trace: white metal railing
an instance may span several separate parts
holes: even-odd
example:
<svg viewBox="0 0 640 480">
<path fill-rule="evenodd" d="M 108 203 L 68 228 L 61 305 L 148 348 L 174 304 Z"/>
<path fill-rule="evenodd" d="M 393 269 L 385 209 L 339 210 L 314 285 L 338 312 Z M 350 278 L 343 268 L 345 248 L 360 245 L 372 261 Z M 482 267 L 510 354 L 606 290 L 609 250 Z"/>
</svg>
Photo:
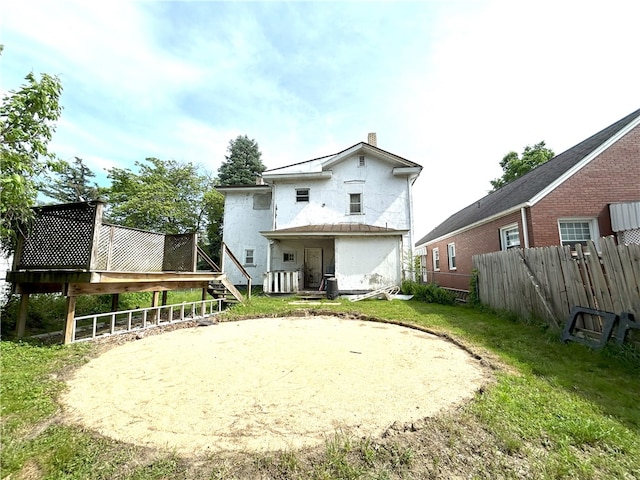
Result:
<svg viewBox="0 0 640 480">
<path fill-rule="evenodd" d="M 294 293 L 298 292 L 299 286 L 299 271 L 271 271 L 264 273 L 263 290 L 266 293 Z"/>
<path fill-rule="evenodd" d="M 222 303 L 225 299 L 209 299 L 199 301 L 179 304 L 142 308 L 115 312 L 101 313 L 74 317 L 73 324 L 72 342 L 77 342 L 91 340 L 102 337 L 139 331 L 166 325 L 179 323 L 192 320 L 200 319 L 218 314 L 222 311 Z M 78 333 L 83 336 L 77 338 Z"/>
</svg>

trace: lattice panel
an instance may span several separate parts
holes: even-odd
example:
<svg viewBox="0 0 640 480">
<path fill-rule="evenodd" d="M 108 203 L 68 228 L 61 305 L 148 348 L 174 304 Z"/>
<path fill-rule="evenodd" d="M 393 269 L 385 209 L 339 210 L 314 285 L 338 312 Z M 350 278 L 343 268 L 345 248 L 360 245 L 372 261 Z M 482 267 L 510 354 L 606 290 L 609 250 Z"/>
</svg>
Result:
<svg viewBox="0 0 640 480">
<path fill-rule="evenodd" d="M 107 270 L 112 271 L 143 272 L 153 272 L 162 271 L 164 254 L 164 235 L 156 233 L 118 227 L 114 227 L 113 231 L 112 240 L 111 251 Z"/>
<path fill-rule="evenodd" d="M 195 248 L 194 236 L 190 234 L 182 235 L 165 235 L 163 271 L 193 271 L 194 248 Z"/>
<path fill-rule="evenodd" d="M 640 244 L 640 229 L 634 229 L 632 230 L 626 230 L 618 233 L 618 240 L 619 244 L 629 245 L 632 244 Z"/>
<path fill-rule="evenodd" d="M 90 260 L 93 237 L 94 217 L 95 207 L 89 204 L 75 204 L 46 207 L 36 210 L 36 218 L 29 233 L 24 240 L 18 268 L 79 269 L 88 269 Z"/>
</svg>

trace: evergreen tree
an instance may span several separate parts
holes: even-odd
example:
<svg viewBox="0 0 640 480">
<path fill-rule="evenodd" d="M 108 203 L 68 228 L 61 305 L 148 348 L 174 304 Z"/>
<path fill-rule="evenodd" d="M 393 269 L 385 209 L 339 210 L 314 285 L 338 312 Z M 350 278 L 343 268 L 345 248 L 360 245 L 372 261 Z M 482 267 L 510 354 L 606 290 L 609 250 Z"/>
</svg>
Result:
<svg viewBox="0 0 640 480">
<path fill-rule="evenodd" d="M 81 158 L 75 157 L 73 164 L 65 164 L 61 171 L 55 173 L 48 187 L 42 188 L 42 192 L 52 199 L 62 203 L 68 203 L 88 201 L 98 199 L 99 189 L 95 182 L 90 182 L 90 179 L 95 177 L 95 174 L 86 166 Z"/>
<path fill-rule="evenodd" d="M 255 184 L 256 178 L 266 169 L 261 160 L 261 152 L 256 141 L 244 135 L 238 137 L 230 142 L 227 150 L 229 154 L 218 170 L 218 179 L 221 185 L 248 185 Z"/>
</svg>

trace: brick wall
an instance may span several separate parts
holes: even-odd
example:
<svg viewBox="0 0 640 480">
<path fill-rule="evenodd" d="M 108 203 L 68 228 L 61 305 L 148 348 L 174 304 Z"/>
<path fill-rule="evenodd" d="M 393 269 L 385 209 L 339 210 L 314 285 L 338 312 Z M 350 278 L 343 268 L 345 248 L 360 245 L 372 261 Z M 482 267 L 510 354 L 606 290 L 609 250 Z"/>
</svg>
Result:
<svg viewBox="0 0 640 480">
<path fill-rule="evenodd" d="M 640 127 L 638 126 L 531 208 L 530 246 L 538 247 L 556 245 L 560 243 L 558 228 L 558 219 L 570 217 L 597 217 L 600 236 L 613 235 L 608 205 L 610 203 L 640 200 Z"/>
</svg>

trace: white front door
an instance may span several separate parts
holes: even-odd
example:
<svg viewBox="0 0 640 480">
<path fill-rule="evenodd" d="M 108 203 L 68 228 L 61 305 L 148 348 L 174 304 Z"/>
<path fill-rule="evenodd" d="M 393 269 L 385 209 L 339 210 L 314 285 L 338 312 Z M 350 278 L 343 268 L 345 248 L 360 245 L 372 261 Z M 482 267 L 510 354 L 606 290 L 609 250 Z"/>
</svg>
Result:
<svg viewBox="0 0 640 480">
<path fill-rule="evenodd" d="M 305 248 L 304 253 L 305 257 L 304 261 L 305 265 L 305 287 L 310 288 L 318 288 L 321 283 L 323 275 L 322 268 L 322 248 Z"/>
</svg>

